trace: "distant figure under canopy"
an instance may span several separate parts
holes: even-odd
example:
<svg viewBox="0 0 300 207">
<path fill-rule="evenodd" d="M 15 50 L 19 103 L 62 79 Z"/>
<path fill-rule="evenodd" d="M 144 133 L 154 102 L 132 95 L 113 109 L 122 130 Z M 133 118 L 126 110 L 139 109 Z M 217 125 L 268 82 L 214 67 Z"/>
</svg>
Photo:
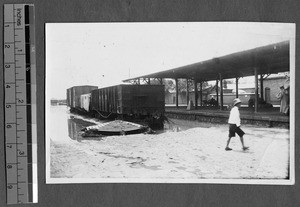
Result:
<svg viewBox="0 0 300 207">
<path fill-rule="evenodd" d="M 285 114 L 288 115 L 289 111 L 289 90 L 284 88 L 284 86 L 282 86 L 280 87 L 280 91 L 277 95 L 277 98 L 281 101 L 280 106 L 280 112 Z"/>
</svg>

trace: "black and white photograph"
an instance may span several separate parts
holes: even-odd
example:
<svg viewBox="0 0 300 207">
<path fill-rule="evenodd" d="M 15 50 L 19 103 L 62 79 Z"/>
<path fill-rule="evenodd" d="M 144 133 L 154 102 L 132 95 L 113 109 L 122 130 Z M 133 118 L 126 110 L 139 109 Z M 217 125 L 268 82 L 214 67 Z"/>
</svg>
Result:
<svg viewBox="0 0 300 207">
<path fill-rule="evenodd" d="M 295 128 L 295 23 L 243 22 L 101 22 L 97 23 L 45 23 L 45 73 L 46 183 L 200 183 L 292 185 L 295 181 Z"/>
</svg>

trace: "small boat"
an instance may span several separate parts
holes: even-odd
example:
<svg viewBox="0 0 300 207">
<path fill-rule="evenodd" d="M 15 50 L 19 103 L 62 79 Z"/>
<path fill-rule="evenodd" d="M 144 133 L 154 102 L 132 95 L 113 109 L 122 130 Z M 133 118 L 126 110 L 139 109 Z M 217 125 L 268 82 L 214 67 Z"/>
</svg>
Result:
<svg viewBox="0 0 300 207">
<path fill-rule="evenodd" d="M 117 120 L 105 123 L 86 127 L 81 130 L 82 132 L 83 130 L 82 137 L 101 136 L 124 135 L 131 134 L 137 134 L 141 133 L 150 132 L 151 130 L 148 126 L 144 126 L 139 124 L 134 123 L 120 120 Z"/>
</svg>

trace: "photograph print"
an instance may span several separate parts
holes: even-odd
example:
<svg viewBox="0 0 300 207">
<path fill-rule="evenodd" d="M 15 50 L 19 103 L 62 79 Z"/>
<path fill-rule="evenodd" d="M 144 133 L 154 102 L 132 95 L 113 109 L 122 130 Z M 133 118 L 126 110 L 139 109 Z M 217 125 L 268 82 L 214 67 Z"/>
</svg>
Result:
<svg viewBox="0 0 300 207">
<path fill-rule="evenodd" d="M 144 22 L 127 23 L 47 23 L 45 28 L 46 60 L 46 183 L 211 183 L 234 184 L 269 184 L 292 185 L 295 181 L 294 150 L 295 72 L 295 24 L 287 23 L 215 22 Z"/>
</svg>

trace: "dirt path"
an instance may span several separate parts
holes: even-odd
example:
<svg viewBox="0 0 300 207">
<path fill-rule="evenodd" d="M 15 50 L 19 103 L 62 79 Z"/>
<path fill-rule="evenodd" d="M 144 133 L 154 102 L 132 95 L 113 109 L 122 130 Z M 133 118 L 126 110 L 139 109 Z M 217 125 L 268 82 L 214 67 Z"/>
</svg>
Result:
<svg viewBox="0 0 300 207">
<path fill-rule="evenodd" d="M 223 179 L 232 178 L 275 178 L 282 179 L 286 177 L 288 172 L 289 137 L 288 130 L 279 129 L 244 127 L 246 132 L 245 141 L 250 148 L 249 152 L 242 152 L 238 137 L 233 139 L 231 145 L 234 150 L 229 152 L 224 150 L 228 132 L 227 125 L 221 125 L 216 127 L 192 128 L 184 131 L 174 132 L 168 132 L 152 135 L 146 135 L 142 134 L 136 135 L 106 137 L 100 140 L 83 140 L 79 142 L 72 140 L 68 143 L 51 142 L 51 178 L 118 178 L 141 179 L 145 178 L 150 179 L 182 179 L 219 178 Z"/>
</svg>

